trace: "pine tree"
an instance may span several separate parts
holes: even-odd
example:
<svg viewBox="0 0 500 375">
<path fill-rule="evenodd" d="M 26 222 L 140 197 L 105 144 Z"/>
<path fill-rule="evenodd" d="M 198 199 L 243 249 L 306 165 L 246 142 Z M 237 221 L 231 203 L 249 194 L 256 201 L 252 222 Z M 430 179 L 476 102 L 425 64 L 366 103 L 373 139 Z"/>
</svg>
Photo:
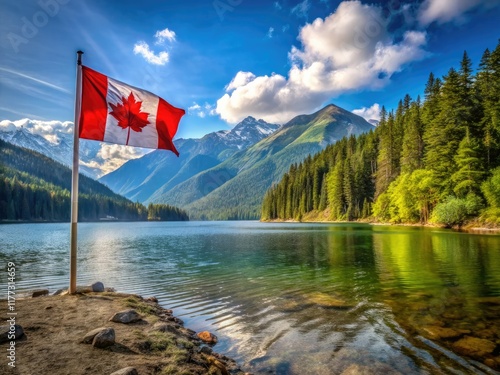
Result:
<svg viewBox="0 0 500 375">
<path fill-rule="evenodd" d="M 397 152 L 396 153 L 395 136 L 395 131 L 394 116 L 392 112 L 388 116 L 387 121 L 380 122 L 379 129 L 379 151 L 377 159 L 376 186 L 375 198 L 385 191 L 396 175 L 396 167 L 395 163 Z"/>
<path fill-rule="evenodd" d="M 439 114 L 426 127 L 424 135 L 424 140 L 426 144 L 425 161 L 426 168 L 436 171 L 438 177 L 443 185 L 443 191 L 444 195 L 449 195 L 452 190 L 450 178 L 452 174 L 456 171 L 456 165 L 454 159 L 459 144 L 465 135 L 467 124 L 466 116 L 462 114 L 460 106 L 462 95 L 460 87 L 460 76 L 458 72 L 452 68 L 446 77 L 441 90 L 441 95 L 439 101 Z"/>
<path fill-rule="evenodd" d="M 423 138 L 423 123 L 421 117 L 421 108 L 420 97 L 418 97 L 416 101 L 411 103 L 408 113 L 408 117 L 406 126 L 406 130 L 404 134 L 401 157 L 401 172 L 411 172 L 422 167 L 423 149 L 424 149 Z"/>
<path fill-rule="evenodd" d="M 339 161 L 335 166 L 331 172 L 327 176 L 328 197 L 330 212 L 330 218 L 333 220 L 341 220 L 342 216 L 343 216 L 345 203 L 344 201 L 343 182 L 344 176 L 343 163 Z"/>
<path fill-rule="evenodd" d="M 430 72 L 429 78 L 426 85 L 425 92 L 425 101 L 422 110 L 422 119 L 424 128 L 428 126 L 437 116 L 439 112 L 439 101 L 442 82 L 439 78 L 435 78 L 434 74 Z"/>
<path fill-rule="evenodd" d="M 485 149 L 485 162 L 488 168 L 493 168 L 500 165 L 500 142 L 498 141 L 500 138 L 500 40 L 497 47 L 492 53 L 487 49 L 483 55 L 479 67 L 479 71 L 477 75 L 476 87 L 479 95 L 483 110 L 481 119 L 483 144 Z"/>
<path fill-rule="evenodd" d="M 467 131 L 466 135 L 460 143 L 455 159 L 458 169 L 452 176 L 451 180 L 455 183 L 453 190 L 458 197 L 463 198 L 472 193 L 477 195 L 480 191 L 480 183 L 484 174 L 482 167 L 481 159 L 479 157 L 479 144 L 476 139 L 471 137 L 469 131 Z"/>
</svg>

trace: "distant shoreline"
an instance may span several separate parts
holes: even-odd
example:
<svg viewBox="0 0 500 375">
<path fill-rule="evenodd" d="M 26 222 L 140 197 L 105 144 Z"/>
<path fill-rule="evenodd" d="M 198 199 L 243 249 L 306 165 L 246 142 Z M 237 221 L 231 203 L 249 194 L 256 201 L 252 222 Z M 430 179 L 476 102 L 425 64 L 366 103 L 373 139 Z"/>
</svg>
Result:
<svg viewBox="0 0 500 375">
<path fill-rule="evenodd" d="M 131 222 L 129 223 L 136 222 L 187 222 L 190 220 L 127 220 L 123 219 L 109 220 L 104 219 L 102 220 L 90 220 L 80 221 L 77 223 L 106 223 L 115 222 L 126 223 Z M 59 221 L 37 220 L 0 220 L 0 225 L 5 224 L 44 224 L 59 223 L 63 223 L 70 224 L 70 221 Z"/>
<path fill-rule="evenodd" d="M 326 220 L 322 221 L 318 220 L 304 220 L 300 221 L 291 219 L 283 220 L 279 220 L 275 219 L 273 220 L 261 220 L 262 223 L 293 223 L 316 224 L 365 224 L 375 226 L 390 226 L 395 227 L 399 226 L 404 227 L 416 227 L 429 228 L 448 229 L 459 232 L 485 232 L 489 233 L 494 232 L 500 232 L 500 227 L 476 227 L 473 223 L 467 224 L 461 227 L 456 227 L 448 228 L 440 225 L 427 223 L 428 224 L 414 223 L 393 223 L 370 221 L 336 221 Z"/>
</svg>

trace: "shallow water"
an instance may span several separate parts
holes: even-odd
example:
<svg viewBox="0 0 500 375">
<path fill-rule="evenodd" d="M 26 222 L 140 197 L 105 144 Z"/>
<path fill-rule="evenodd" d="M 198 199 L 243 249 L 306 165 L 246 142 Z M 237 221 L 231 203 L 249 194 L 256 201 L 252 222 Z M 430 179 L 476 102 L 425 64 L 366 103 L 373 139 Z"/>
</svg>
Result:
<svg viewBox="0 0 500 375">
<path fill-rule="evenodd" d="M 269 224 L 250 222 L 114 223 L 79 224 L 78 285 L 84 285 L 98 280 L 121 291 L 156 296 L 165 307 L 171 308 L 192 329 L 213 331 L 220 339 L 215 349 L 238 360 L 245 370 L 255 373 L 294 374 L 342 374 L 365 369 L 374 374 L 422 374 L 495 373 L 476 361 L 453 354 L 453 340 L 434 339 L 427 334 L 426 327 L 447 327 L 500 343 L 500 253 L 500 235 L 477 235 L 430 228 L 373 226 L 358 224 Z M 18 291 L 40 288 L 59 289 L 68 285 L 69 224 L 20 224 L 0 226 L 0 264 L 16 262 Z M 0 271 L 1 285 L 6 285 L 7 273 Z M 0 290 L 0 298 L 5 298 L 6 287 Z"/>
</svg>

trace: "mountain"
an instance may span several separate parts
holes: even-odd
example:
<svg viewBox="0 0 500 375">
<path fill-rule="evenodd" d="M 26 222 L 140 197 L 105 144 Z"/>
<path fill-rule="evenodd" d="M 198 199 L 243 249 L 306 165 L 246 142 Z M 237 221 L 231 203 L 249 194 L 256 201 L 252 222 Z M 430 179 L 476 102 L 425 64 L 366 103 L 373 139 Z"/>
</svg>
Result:
<svg viewBox="0 0 500 375">
<path fill-rule="evenodd" d="M 175 204 L 185 208 L 193 219 L 213 219 L 218 220 L 259 218 L 262 199 L 267 189 L 281 178 L 293 163 L 299 163 L 307 157 L 320 151 L 327 146 L 347 136 L 360 134 L 375 129 L 365 119 L 332 104 L 313 114 L 297 116 L 271 135 L 243 151 L 236 153 L 218 165 L 202 172 L 166 191 L 159 190 L 150 197 L 149 202 Z"/>
<path fill-rule="evenodd" d="M 0 140 L 0 220 L 47 221 L 69 221 L 70 213 L 71 170 L 67 167 L 40 153 Z M 79 175 L 79 221 L 92 221 L 111 217 L 123 220 L 188 220 L 187 214 L 175 207 L 163 205 L 151 205 L 147 208 L 141 204 L 133 202 L 113 192 L 106 186 L 84 175 Z"/>
<path fill-rule="evenodd" d="M 32 132 L 27 129 L 34 126 L 28 122 L 32 120 L 26 119 L 21 127 L 4 129 L 0 127 L 0 139 L 17 146 L 35 151 L 47 156 L 64 165 L 68 166 L 72 166 L 73 144 L 73 134 L 60 131 L 54 136 L 52 142 L 38 134 Z M 90 162 L 95 158 L 100 148 L 100 144 L 96 142 L 80 142 L 80 159 L 84 162 Z M 101 173 L 99 169 L 80 164 L 80 172 L 89 177 L 96 178 Z"/>
<path fill-rule="evenodd" d="M 167 193 L 178 185 L 201 172 L 216 166 L 236 153 L 246 149 L 276 131 L 280 125 L 266 123 L 262 120 L 257 120 L 252 117 L 248 117 L 230 130 L 214 132 L 206 135 L 200 139 L 179 139 L 174 142 L 181 156 L 177 157 L 172 153 L 159 149 L 140 158 L 129 161 L 116 170 L 100 178 L 99 181 L 107 185 L 114 191 L 125 196 L 131 200 L 143 202 L 150 200 L 151 196 L 155 194 L 160 195 Z"/>
<path fill-rule="evenodd" d="M 70 210 L 71 170 L 67 167 L 40 153 L 13 145 L 0 139 L 0 172 L 2 182 L 0 188 L 0 207 L 2 212 L 0 219 L 17 220 L 44 220 L 69 221 Z M 80 175 L 80 181 L 79 218 L 83 220 L 95 220 L 110 215 L 124 219 L 138 219 L 142 216 L 139 208 L 136 204 L 114 193 L 107 187 L 88 177 Z"/>
</svg>

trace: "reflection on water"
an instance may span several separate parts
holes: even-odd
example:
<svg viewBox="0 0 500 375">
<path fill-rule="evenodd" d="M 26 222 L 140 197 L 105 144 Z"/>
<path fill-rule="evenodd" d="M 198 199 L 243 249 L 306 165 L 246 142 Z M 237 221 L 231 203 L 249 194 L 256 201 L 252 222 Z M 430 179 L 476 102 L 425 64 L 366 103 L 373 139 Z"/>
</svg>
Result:
<svg viewBox="0 0 500 375">
<path fill-rule="evenodd" d="M 492 367 L 500 364 L 500 235 L 473 235 L 429 228 L 372 226 L 356 224 L 265 224 L 254 222 L 191 223 L 115 223 L 81 224 L 79 228 L 79 285 L 99 280 L 122 291 L 155 296 L 194 329 L 216 331 L 220 340 L 216 349 L 236 358 L 248 370 L 255 373 L 298 374 L 346 374 L 363 373 L 379 374 L 489 373 L 483 362 Z M 25 290 L 44 287 L 54 290 L 67 286 L 69 229 L 68 224 L 0 225 L 0 262 L 15 261 L 18 265 L 18 287 Z M 467 352 L 471 343 L 483 346 L 485 353 Z"/>
</svg>

